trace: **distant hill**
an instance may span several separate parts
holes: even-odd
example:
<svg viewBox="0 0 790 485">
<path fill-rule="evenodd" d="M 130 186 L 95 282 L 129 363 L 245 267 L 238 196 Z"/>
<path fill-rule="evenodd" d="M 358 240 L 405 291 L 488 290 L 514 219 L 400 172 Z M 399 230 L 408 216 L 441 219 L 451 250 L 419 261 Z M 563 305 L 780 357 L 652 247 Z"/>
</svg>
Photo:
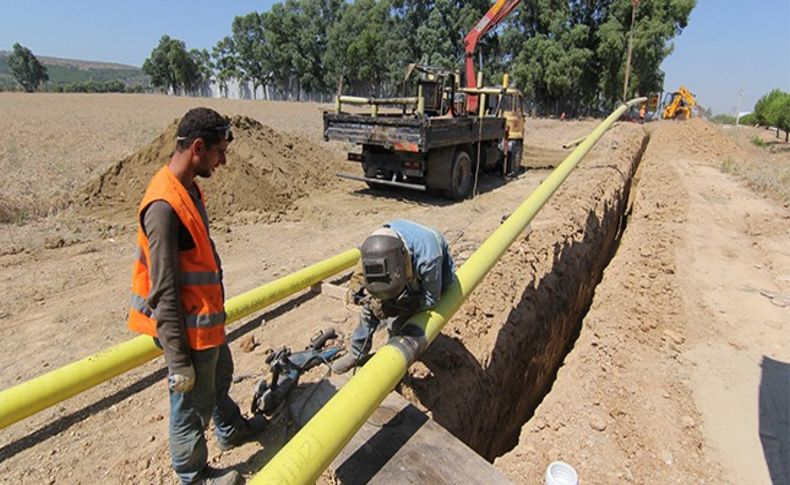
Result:
<svg viewBox="0 0 790 485">
<path fill-rule="evenodd" d="M 150 78 L 138 67 L 116 63 L 112 63 L 58 58 L 45 56 L 35 56 L 47 69 L 50 80 L 47 84 L 48 88 L 69 84 L 93 81 L 99 82 L 114 81 L 119 81 L 130 87 L 137 86 L 148 86 Z M 7 89 L 16 85 L 6 61 L 11 52 L 0 50 L 0 89 Z"/>
</svg>

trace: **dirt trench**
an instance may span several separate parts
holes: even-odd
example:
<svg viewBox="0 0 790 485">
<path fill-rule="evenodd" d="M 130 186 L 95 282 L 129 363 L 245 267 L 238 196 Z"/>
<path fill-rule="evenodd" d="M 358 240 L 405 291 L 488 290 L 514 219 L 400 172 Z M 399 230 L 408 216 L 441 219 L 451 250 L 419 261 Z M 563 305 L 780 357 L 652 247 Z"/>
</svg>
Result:
<svg viewBox="0 0 790 485">
<path fill-rule="evenodd" d="M 404 381 L 401 392 L 427 410 L 434 419 L 491 462 L 517 445 L 521 429 L 550 390 L 564 358 L 573 346 L 604 270 L 615 252 L 625 224 L 632 181 L 648 142 L 648 135 L 637 126 L 618 127 L 619 137 L 607 136 L 600 142 L 606 149 L 598 151 L 598 156 L 584 161 L 565 185 L 568 189 L 561 188 L 532 224 L 525 236 L 515 242 L 471 298 L 463 306 Z"/>
</svg>

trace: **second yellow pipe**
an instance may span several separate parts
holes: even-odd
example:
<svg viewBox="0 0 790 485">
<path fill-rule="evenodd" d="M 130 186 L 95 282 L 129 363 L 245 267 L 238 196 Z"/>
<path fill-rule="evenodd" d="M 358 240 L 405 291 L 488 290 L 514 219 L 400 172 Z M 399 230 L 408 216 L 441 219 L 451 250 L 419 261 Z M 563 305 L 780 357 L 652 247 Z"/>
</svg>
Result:
<svg viewBox="0 0 790 485">
<path fill-rule="evenodd" d="M 141 335 L 130 340 L 0 392 L 0 430 L 14 423 L 138 366 L 162 354 L 161 350 L 155 346 L 152 337 Z M 354 265 L 359 258 L 359 250 L 354 248 L 230 299 L 225 304 L 228 324 L 260 310 L 271 304 L 317 283 Z"/>
</svg>

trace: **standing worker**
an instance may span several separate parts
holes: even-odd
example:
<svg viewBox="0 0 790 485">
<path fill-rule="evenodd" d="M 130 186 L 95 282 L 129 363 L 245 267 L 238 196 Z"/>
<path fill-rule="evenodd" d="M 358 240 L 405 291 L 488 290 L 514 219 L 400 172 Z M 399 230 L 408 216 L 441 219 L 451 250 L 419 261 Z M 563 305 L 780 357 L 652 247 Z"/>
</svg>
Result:
<svg viewBox="0 0 790 485">
<path fill-rule="evenodd" d="M 222 473 L 207 466 L 208 453 L 204 431 L 213 416 L 218 444 L 223 451 L 251 440 L 262 432 L 267 422 L 260 417 L 250 420 L 243 418 L 237 405 L 228 395 L 233 373 L 233 363 L 225 332 L 224 292 L 221 262 L 211 238 L 203 193 L 194 181 L 195 176 L 209 178 L 217 167 L 226 163 L 226 151 L 233 138 L 228 120 L 215 111 L 205 108 L 195 108 L 186 113 L 177 126 L 176 149 L 169 162 L 153 176 L 138 209 L 137 256 L 133 269 L 131 306 L 128 325 L 134 331 L 153 336 L 163 350 L 167 364 L 170 403 L 169 440 L 173 467 L 183 484 L 237 484 L 241 477 L 235 469 Z"/>
<path fill-rule="evenodd" d="M 349 352 L 334 362 L 332 371 L 342 374 L 361 364 L 370 352 L 373 334 L 383 320 L 391 333 L 397 333 L 409 317 L 422 310 L 432 308 L 438 303 L 443 289 L 450 285 L 455 279 L 455 268 L 446 240 L 438 231 L 408 220 L 394 220 L 373 232 L 361 246 L 361 266 L 352 277 L 347 294 L 347 300 L 362 305 L 359 324 L 352 334 Z"/>
<path fill-rule="evenodd" d="M 645 103 L 640 104 L 639 117 L 639 122 L 640 124 L 644 124 L 647 112 Z"/>
</svg>

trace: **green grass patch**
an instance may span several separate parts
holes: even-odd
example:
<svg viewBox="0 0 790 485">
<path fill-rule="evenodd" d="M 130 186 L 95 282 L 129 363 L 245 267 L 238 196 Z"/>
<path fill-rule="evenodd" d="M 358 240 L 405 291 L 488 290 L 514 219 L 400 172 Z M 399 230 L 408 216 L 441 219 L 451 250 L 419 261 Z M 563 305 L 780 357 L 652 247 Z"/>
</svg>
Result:
<svg viewBox="0 0 790 485">
<path fill-rule="evenodd" d="M 758 136 L 753 136 L 750 140 L 753 145 L 763 148 L 766 148 L 768 145 L 763 139 Z"/>
<path fill-rule="evenodd" d="M 727 158 L 721 161 L 719 166 L 720 170 L 726 173 L 731 174 L 738 174 L 738 165 L 736 161 L 731 158 Z"/>
</svg>

